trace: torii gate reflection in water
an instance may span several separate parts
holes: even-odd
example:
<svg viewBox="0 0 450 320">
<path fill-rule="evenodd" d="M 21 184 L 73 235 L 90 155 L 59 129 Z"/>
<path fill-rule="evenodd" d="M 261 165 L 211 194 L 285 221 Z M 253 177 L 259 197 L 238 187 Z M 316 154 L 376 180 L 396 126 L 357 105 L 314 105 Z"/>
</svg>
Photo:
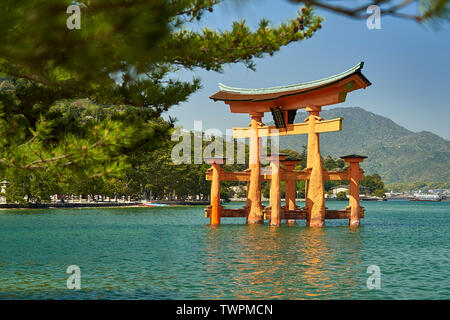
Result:
<svg viewBox="0 0 450 320">
<path fill-rule="evenodd" d="M 211 190 L 211 205 L 204 210 L 212 225 L 220 224 L 221 217 L 246 217 L 249 224 L 260 224 L 269 219 L 269 225 L 280 226 L 283 218 L 289 221 L 305 219 L 308 227 L 323 227 L 326 219 L 349 219 L 350 226 L 359 226 L 360 218 L 364 218 L 364 211 L 359 202 L 359 182 L 363 177 L 363 172 L 358 165 L 366 156 L 350 155 L 341 157 L 351 165 L 344 171 L 327 171 L 323 169 L 320 153 L 319 133 L 342 130 L 342 118 L 324 120 L 318 115 L 324 106 L 345 102 L 347 93 L 371 85 L 370 81 L 361 73 L 363 62 L 342 73 L 320 80 L 300 84 L 262 89 L 250 89 L 234 88 L 219 84 L 221 90 L 210 97 L 215 101 L 223 101 L 229 105 L 232 113 L 248 113 L 251 119 L 250 128 L 233 128 L 233 138 L 250 138 L 249 170 L 244 172 L 226 172 L 219 166 L 224 163 L 224 158 L 209 158 L 204 160 L 212 166 L 205 177 L 212 181 Z M 307 159 L 307 169 L 300 171 L 293 170 L 299 159 L 293 159 L 281 154 L 272 154 L 268 159 L 270 163 L 270 174 L 261 174 L 260 151 L 260 138 L 277 135 L 296 135 L 298 134 L 308 134 Z M 225 209 L 220 204 L 220 181 L 248 181 L 247 206 L 241 209 Z M 349 206 L 342 210 L 327 210 L 325 206 L 324 180 L 346 180 L 350 182 L 349 199 Z M 306 202 L 304 208 L 298 208 L 295 204 L 295 184 L 296 180 L 306 180 Z M 265 208 L 261 204 L 261 180 L 271 180 L 270 195 L 270 206 Z M 304 123 L 293 124 L 297 110 L 304 108 L 309 114 Z M 271 112 L 276 126 L 264 126 L 262 119 L 265 112 Z M 280 181 L 286 181 L 286 205 L 281 207 Z"/>
</svg>

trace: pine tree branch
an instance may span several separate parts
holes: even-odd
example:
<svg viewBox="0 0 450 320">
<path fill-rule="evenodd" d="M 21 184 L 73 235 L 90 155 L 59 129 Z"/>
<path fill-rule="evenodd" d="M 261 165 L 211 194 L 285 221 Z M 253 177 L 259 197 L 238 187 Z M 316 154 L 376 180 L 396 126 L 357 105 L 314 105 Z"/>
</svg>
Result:
<svg viewBox="0 0 450 320">
<path fill-rule="evenodd" d="M 379 6 L 391 4 L 388 8 L 380 8 L 380 15 L 389 15 L 405 19 L 413 20 L 417 22 L 422 22 L 427 18 L 431 18 L 440 14 L 440 9 L 435 12 L 427 13 L 426 11 L 416 15 L 399 12 L 402 9 L 410 5 L 415 3 L 419 4 L 420 0 L 405 0 L 396 4 L 395 5 L 395 0 L 376 0 L 369 2 L 364 5 L 356 7 L 345 7 L 337 5 L 331 5 L 325 1 L 315 0 L 289 0 L 290 2 L 298 4 L 309 4 L 319 8 L 323 9 L 355 19 L 367 19 L 370 15 L 366 11 L 370 5 L 379 5 Z M 442 2 L 450 2 L 445 0 Z"/>
</svg>

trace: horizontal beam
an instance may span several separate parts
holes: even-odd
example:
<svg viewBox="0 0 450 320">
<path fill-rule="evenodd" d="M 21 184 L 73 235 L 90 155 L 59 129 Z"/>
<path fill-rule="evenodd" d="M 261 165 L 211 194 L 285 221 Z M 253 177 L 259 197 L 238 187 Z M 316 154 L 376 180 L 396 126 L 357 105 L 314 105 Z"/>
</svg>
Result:
<svg viewBox="0 0 450 320">
<path fill-rule="evenodd" d="M 307 212 L 305 209 L 293 210 L 287 210 L 283 208 L 281 210 L 281 219 L 303 220 L 307 219 Z M 326 210 L 325 215 L 325 219 L 350 219 L 350 209 L 343 209 L 341 210 Z M 270 208 L 266 208 L 265 213 L 266 218 L 269 219 L 270 217 Z M 360 207 L 360 218 L 364 218 L 364 209 Z"/>
<path fill-rule="evenodd" d="M 244 172 L 232 172 L 220 171 L 219 177 L 221 181 L 250 181 L 250 171 Z M 308 180 L 310 177 L 310 170 L 300 171 L 280 171 L 280 181 L 297 180 Z M 324 180 L 343 181 L 349 181 L 349 175 L 348 171 L 328 171 L 324 170 L 323 172 Z M 268 174 L 266 173 L 261 175 L 261 179 L 270 181 L 272 177 L 270 173 Z M 208 171 L 206 174 L 206 180 L 211 182 L 212 178 L 212 171 Z M 363 173 L 361 172 L 360 180 L 364 179 L 363 178 Z"/>
<path fill-rule="evenodd" d="M 328 171 L 324 170 L 323 173 L 323 179 L 329 181 L 327 180 L 340 181 L 344 180 L 349 180 L 349 173 L 346 169 L 346 171 Z"/>
<path fill-rule="evenodd" d="M 222 171 L 219 176 L 220 180 L 223 181 L 249 181 L 250 179 L 250 172 L 226 172 Z M 212 178 L 212 174 L 210 174 L 211 179 Z M 208 179 L 206 180 L 212 180 L 210 179 L 206 178 Z"/>
<path fill-rule="evenodd" d="M 296 210 L 287 210 L 282 207 L 281 210 L 281 219 L 307 220 L 307 210 L 303 208 Z M 222 207 L 220 210 L 220 214 L 221 218 L 234 217 L 248 217 L 248 208 L 230 209 L 226 209 Z M 343 209 L 341 210 L 326 210 L 325 219 L 350 219 L 350 209 Z M 265 209 L 265 219 L 270 219 L 270 206 Z M 210 218 L 211 208 L 210 206 L 205 209 L 205 217 Z M 360 218 L 364 218 L 365 211 L 363 207 L 360 207 Z"/>
<path fill-rule="evenodd" d="M 222 218 L 233 217 L 247 217 L 248 215 L 248 209 L 246 208 L 233 209 L 229 209 L 221 208 L 220 211 L 220 217 Z M 211 211 L 211 206 L 207 206 L 209 207 L 205 208 L 205 215 L 208 219 L 210 217 Z"/>
<path fill-rule="evenodd" d="M 294 171 L 290 172 L 280 172 L 280 180 L 282 181 L 295 180 L 308 180 L 310 177 L 310 171 Z M 266 173 L 260 176 L 265 180 L 270 180 L 272 179 L 272 175 L 270 173 Z"/>
<path fill-rule="evenodd" d="M 290 210 L 282 209 L 282 211 L 281 215 L 282 219 L 301 220 L 306 220 L 307 218 L 307 211 L 304 209 L 294 210 Z M 270 213 L 269 215 L 267 215 L 265 216 L 270 217 Z"/>
<path fill-rule="evenodd" d="M 287 124 L 285 128 L 276 128 L 276 126 L 263 126 L 258 128 L 258 137 L 279 136 L 292 135 L 305 134 L 309 134 L 309 123 L 298 123 L 296 124 Z M 315 132 L 318 133 L 341 131 L 342 129 L 342 122 L 343 118 L 336 118 L 336 119 L 317 121 L 315 123 Z M 233 128 L 233 138 L 250 138 L 253 134 L 253 128 Z"/>
</svg>

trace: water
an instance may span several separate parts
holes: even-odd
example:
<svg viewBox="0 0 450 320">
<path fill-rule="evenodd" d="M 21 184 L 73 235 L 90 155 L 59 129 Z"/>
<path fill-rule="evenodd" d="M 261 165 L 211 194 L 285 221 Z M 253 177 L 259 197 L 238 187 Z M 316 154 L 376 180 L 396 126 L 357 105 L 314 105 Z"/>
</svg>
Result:
<svg viewBox="0 0 450 320">
<path fill-rule="evenodd" d="M 22 298 L 33 299 L 446 299 L 450 298 L 450 274 L 449 265 L 450 203 L 389 201 L 385 202 L 362 202 L 367 211 L 361 227 L 354 231 L 349 229 L 346 220 L 327 221 L 327 227 L 318 230 L 305 227 L 304 220 L 294 227 L 245 226 L 242 218 L 222 219 L 224 224 L 218 227 L 210 227 L 201 207 L 159 208 L 62 209 L 0 211 L 0 299 Z M 66 286 L 68 265 L 78 265 L 81 269 L 81 290 L 69 290 Z M 366 285 L 368 265 L 377 265 L 381 271 L 381 289 L 369 290 Z M 331 202 L 326 205 L 331 209 L 344 207 L 344 202 Z"/>
</svg>

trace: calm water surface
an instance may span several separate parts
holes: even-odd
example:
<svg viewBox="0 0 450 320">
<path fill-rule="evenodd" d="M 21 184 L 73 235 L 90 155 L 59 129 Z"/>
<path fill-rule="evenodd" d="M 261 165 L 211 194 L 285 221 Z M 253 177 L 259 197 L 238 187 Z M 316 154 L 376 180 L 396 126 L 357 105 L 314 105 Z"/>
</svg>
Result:
<svg viewBox="0 0 450 320">
<path fill-rule="evenodd" d="M 321 230 L 306 228 L 303 220 L 295 227 L 246 226 L 241 218 L 223 219 L 224 224 L 218 227 L 210 227 L 201 207 L 159 208 L 61 209 L 0 211 L 0 299 L 22 298 L 35 299 L 265 299 L 450 299 L 450 244 L 450 203 L 390 201 L 386 202 L 362 202 L 367 211 L 362 227 L 353 231 L 347 227 L 347 221 L 327 221 L 327 226 Z M 78 265 L 81 269 L 81 291 L 68 290 L 66 285 L 68 265 Z M 366 285 L 368 265 L 378 265 L 381 270 L 381 290 L 369 290 Z M 326 205 L 331 209 L 344 207 L 347 203 L 331 202 Z"/>
</svg>

